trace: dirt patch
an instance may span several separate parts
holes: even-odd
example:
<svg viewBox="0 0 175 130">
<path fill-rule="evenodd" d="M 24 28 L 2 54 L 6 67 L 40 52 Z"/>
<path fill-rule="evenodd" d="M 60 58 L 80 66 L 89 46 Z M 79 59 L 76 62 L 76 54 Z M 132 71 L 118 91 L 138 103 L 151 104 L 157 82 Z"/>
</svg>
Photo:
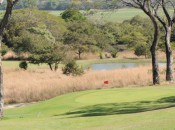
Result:
<svg viewBox="0 0 175 130">
<path fill-rule="evenodd" d="M 13 104 L 9 104 L 4 106 L 4 109 L 9 109 L 14 108 L 27 106 L 33 104 L 37 103 L 35 102 L 31 102 L 33 103 L 23 103 Z"/>
</svg>

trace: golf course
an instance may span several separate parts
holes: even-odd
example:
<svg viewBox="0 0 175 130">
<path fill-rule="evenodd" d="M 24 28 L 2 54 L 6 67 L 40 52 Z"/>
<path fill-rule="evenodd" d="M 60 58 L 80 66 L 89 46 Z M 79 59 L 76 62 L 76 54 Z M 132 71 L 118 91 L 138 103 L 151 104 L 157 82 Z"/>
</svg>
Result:
<svg viewBox="0 0 175 130">
<path fill-rule="evenodd" d="M 64 95 L 45 101 L 23 107 L 8 109 L 5 110 L 5 118 L 1 121 L 0 125 L 0 129 L 5 130 L 39 130 L 37 129 L 49 130 L 112 130 L 172 130 L 175 128 L 174 124 L 175 120 L 174 116 L 175 112 L 174 105 L 175 107 L 175 90 L 174 86 L 149 86 L 147 87 L 135 87 L 106 89 L 85 91 L 72 93 Z"/>
<path fill-rule="evenodd" d="M 0 0 L 0 96 L 0 130 L 175 130 L 175 59 L 175 0 L 106 0 L 5 0 Z"/>
</svg>

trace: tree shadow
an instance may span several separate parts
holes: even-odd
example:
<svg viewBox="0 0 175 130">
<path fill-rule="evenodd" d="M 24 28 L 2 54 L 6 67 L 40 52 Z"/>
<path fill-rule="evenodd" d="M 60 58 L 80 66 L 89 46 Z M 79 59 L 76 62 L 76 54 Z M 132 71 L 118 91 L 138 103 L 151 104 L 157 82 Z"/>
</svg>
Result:
<svg viewBox="0 0 175 130">
<path fill-rule="evenodd" d="M 85 107 L 79 108 L 73 111 L 65 113 L 64 115 L 70 115 L 74 117 L 81 117 L 98 116 L 114 115 L 119 114 L 125 114 L 136 113 L 149 111 L 161 109 L 173 107 L 175 107 L 175 96 L 170 96 L 172 97 L 167 97 L 159 99 L 155 101 L 141 101 L 131 102 L 117 103 L 113 103 L 99 104 Z"/>
</svg>

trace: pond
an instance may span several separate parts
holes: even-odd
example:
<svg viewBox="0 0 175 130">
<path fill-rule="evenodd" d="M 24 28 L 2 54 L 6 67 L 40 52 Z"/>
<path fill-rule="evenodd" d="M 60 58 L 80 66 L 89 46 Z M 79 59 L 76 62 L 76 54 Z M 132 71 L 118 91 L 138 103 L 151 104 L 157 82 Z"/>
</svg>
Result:
<svg viewBox="0 0 175 130">
<path fill-rule="evenodd" d="M 101 70 L 107 70 L 120 69 L 129 68 L 133 68 L 141 66 L 147 66 L 152 64 L 150 63 L 103 63 L 101 64 L 93 64 L 89 67 L 92 68 L 94 70 L 100 71 Z M 167 64 L 165 63 L 159 63 L 159 66 L 164 66 Z"/>
</svg>

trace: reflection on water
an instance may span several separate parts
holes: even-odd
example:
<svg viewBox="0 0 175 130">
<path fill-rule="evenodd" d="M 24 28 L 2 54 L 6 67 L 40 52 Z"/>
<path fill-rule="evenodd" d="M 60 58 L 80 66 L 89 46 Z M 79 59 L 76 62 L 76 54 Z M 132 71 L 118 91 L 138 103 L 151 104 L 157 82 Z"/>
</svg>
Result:
<svg viewBox="0 0 175 130">
<path fill-rule="evenodd" d="M 90 67 L 94 70 L 98 70 L 96 71 L 103 70 L 110 70 L 117 69 L 128 68 L 132 68 L 140 66 L 147 66 L 152 64 L 150 63 L 105 63 L 103 64 L 92 64 Z M 164 66 L 167 64 L 163 63 L 159 63 L 160 66 Z"/>
</svg>

